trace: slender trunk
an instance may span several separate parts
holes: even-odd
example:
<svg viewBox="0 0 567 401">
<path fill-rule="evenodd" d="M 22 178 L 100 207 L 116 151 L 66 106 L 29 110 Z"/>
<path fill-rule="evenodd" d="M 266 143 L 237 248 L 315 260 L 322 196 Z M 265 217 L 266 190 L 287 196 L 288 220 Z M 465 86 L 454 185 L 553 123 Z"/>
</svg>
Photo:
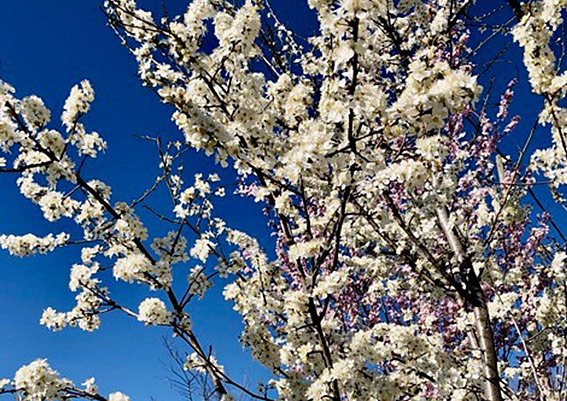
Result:
<svg viewBox="0 0 567 401">
<path fill-rule="evenodd" d="M 479 305 L 473 307 L 476 330 L 480 347 L 483 353 L 483 363 L 484 375 L 486 379 L 485 386 L 485 395 L 488 400 L 493 401 L 502 401 L 500 385 L 500 379 L 498 369 L 498 361 L 497 354 L 494 342 L 494 338 L 489 315 L 486 303 L 483 297 L 482 290 L 480 290 L 481 294 L 477 294 L 481 297 Z"/>
<path fill-rule="evenodd" d="M 490 318 L 483 291 L 481 287 L 480 279 L 474 272 L 470 258 L 467 254 L 463 244 L 457 233 L 451 225 L 450 222 L 447 209 L 442 207 L 437 210 L 437 215 L 440 225 L 449 244 L 460 266 L 461 273 L 466 281 L 469 292 L 469 298 L 464 301 L 472 304 L 475 320 L 475 325 L 476 337 L 483 356 L 483 371 L 485 378 L 485 396 L 488 401 L 502 401 L 499 372 L 497 364 L 498 360 Z"/>
<path fill-rule="evenodd" d="M 494 340 L 494 334 L 484 295 L 478 277 L 472 271 L 473 277 L 471 300 L 475 321 L 475 325 L 478 343 L 482 352 L 484 376 L 486 380 L 484 390 L 486 398 L 491 401 L 502 401 L 502 393 L 500 387 L 500 376 L 498 372 L 498 357 Z"/>
</svg>

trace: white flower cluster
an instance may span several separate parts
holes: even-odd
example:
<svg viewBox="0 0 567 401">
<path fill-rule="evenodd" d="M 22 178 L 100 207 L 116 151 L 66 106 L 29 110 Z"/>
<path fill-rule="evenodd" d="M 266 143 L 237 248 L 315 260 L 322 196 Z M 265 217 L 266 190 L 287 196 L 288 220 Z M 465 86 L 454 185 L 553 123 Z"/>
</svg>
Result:
<svg viewBox="0 0 567 401">
<path fill-rule="evenodd" d="M 236 252 L 231 255 L 232 258 L 235 262 L 235 266 L 228 266 L 224 267 L 230 272 L 234 269 L 242 265 L 239 260 L 248 260 L 254 268 L 259 270 L 264 268 L 268 263 L 268 258 L 261 248 L 257 240 L 249 235 L 241 231 L 229 229 L 227 233 L 227 241 L 232 244 L 237 245 L 241 252 Z"/>
<path fill-rule="evenodd" d="M 108 293 L 105 287 L 100 286 L 101 280 L 93 276 L 99 271 L 99 264 L 93 261 L 97 251 L 100 251 L 100 247 L 96 246 L 91 248 L 83 248 L 81 253 L 83 264 L 74 264 L 71 269 L 69 283 L 69 289 L 73 292 L 79 292 L 75 298 L 76 304 L 74 308 L 68 312 L 59 312 L 50 307 L 46 308 L 43 313 L 39 323 L 50 329 L 56 331 L 61 330 L 68 325 L 73 326 L 77 326 L 83 330 L 90 331 L 97 329 L 100 325 L 100 318 L 97 313 Z"/>
<path fill-rule="evenodd" d="M 212 250 L 214 249 L 215 245 L 211 240 L 203 236 L 203 237 L 199 238 L 195 241 L 194 245 L 190 250 L 190 255 L 202 261 L 202 262 L 206 262 Z"/>
<path fill-rule="evenodd" d="M 188 275 L 189 289 L 190 294 L 199 296 L 199 298 L 202 298 L 207 290 L 212 286 L 212 282 L 208 278 L 206 274 L 204 274 L 204 267 L 197 265 L 191 269 L 191 273 Z"/>
<path fill-rule="evenodd" d="M 541 94 L 552 93 L 550 94 L 566 94 L 567 73 L 557 76 L 555 69 L 555 56 L 550 46 L 551 40 L 555 31 L 562 22 L 562 11 L 567 5 L 564 0 L 541 0 L 530 4 L 530 12 L 526 12 L 521 21 L 514 28 L 512 32 L 515 40 L 524 50 L 524 60 L 534 92 Z"/>
<path fill-rule="evenodd" d="M 146 274 L 149 274 L 153 270 L 152 263 L 146 256 L 140 253 L 131 253 L 117 260 L 113 268 L 113 273 L 115 278 L 131 283 L 138 280 L 144 280 Z"/>
<path fill-rule="evenodd" d="M 1 391 L 9 385 L 10 385 L 11 381 L 10 379 L 0 379 L 0 391 Z"/>
<path fill-rule="evenodd" d="M 147 325 L 166 325 L 171 322 L 172 314 L 167 309 L 165 303 L 161 300 L 157 298 L 147 298 L 140 303 L 139 307 L 138 320 L 143 322 Z"/>
<path fill-rule="evenodd" d="M 83 388 L 76 387 L 72 381 L 60 377 L 58 372 L 51 368 L 46 359 L 38 359 L 28 364 L 23 366 L 16 372 L 13 380 L 5 379 L 0 379 L 0 395 L 4 392 L 14 392 L 17 398 L 26 401 L 67 400 L 80 398 L 91 399 L 106 399 L 98 393 L 98 386 L 95 385 L 95 378 L 88 379 L 82 383 Z M 121 401 L 130 401 L 130 398 L 124 394 L 117 392 L 109 395 L 108 400 Z M 8 388 L 11 384 L 13 388 Z"/>
<path fill-rule="evenodd" d="M 260 30 L 260 16 L 258 12 L 257 2 L 252 0 L 246 0 L 245 4 L 239 8 L 234 17 L 227 13 L 221 13 L 217 14 L 214 21 L 215 25 L 215 34 L 220 42 L 220 46 L 228 51 L 230 49 L 235 50 L 248 57 L 252 57 L 258 53 L 254 42 Z"/>
<path fill-rule="evenodd" d="M 58 131 L 54 130 L 43 130 L 37 135 L 40 145 L 45 149 L 52 151 L 54 154 L 59 156 L 63 153 L 65 146 L 65 141 L 62 135 Z"/>
<path fill-rule="evenodd" d="M 309 258 L 314 256 L 318 254 L 322 247 L 323 243 L 322 239 L 314 239 L 309 241 L 299 242 L 291 246 L 289 250 L 289 258 L 294 261 L 300 258 Z"/>
<path fill-rule="evenodd" d="M 50 111 L 46 107 L 42 99 L 34 95 L 22 99 L 21 106 L 23 115 L 27 125 L 33 130 L 39 129 L 45 126 L 50 121 L 51 115 Z"/>
<path fill-rule="evenodd" d="M 551 186 L 556 192 L 559 186 L 567 184 L 567 156 L 564 141 L 564 136 L 567 131 L 567 109 L 559 103 L 567 93 L 567 70 L 560 74 L 556 70 L 556 57 L 553 51 L 551 43 L 555 32 L 563 22 L 563 13 L 567 6 L 567 2 L 560 0 L 541 0 L 532 3 L 520 22 L 514 28 L 512 32 L 515 40 L 524 50 L 524 63 L 528 72 L 531 85 L 534 92 L 541 95 L 545 98 L 545 105 L 539 116 L 540 122 L 544 124 L 551 124 L 553 137 L 553 147 L 548 149 L 538 149 L 532 156 L 532 169 L 541 170 L 550 181 Z M 555 194 L 559 200 L 561 195 Z"/>
<path fill-rule="evenodd" d="M 38 253 L 42 254 L 48 252 L 53 251 L 56 247 L 64 245 L 70 238 L 69 234 L 65 233 L 60 233 L 56 235 L 50 234 L 44 237 L 38 237 L 33 234 L 29 233 L 21 236 L 11 235 L 0 235 L 0 246 L 1 248 L 9 251 L 11 255 L 16 255 L 22 257 Z"/>
<path fill-rule="evenodd" d="M 60 378 L 58 373 L 50 367 L 45 359 L 38 359 L 27 365 L 21 367 L 15 374 L 13 383 L 15 388 L 20 391 L 25 401 L 63 400 L 65 398 L 62 390 L 73 384 L 70 381 Z"/>
<path fill-rule="evenodd" d="M 38 204 L 42 211 L 45 218 L 49 221 L 55 221 L 61 218 L 62 216 L 71 217 L 78 208 L 78 202 L 68 198 L 63 193 L 56 191 L 48 191 L 40 198 Z"/>
<path fill-rule="evenodd" d="M 181 262 L 185 262 L 188 260 L 187 249 L 187 239 L 178 232 L 176 231 L 169 231 L 166 237 L 160 238 L 156 238 L 152 243 L 151 247 L 156 254 L 160 256 L 160 261 L 170 265 Z"/>
<path fill-rule="evenodd" d="M 207 373 L 207 368 L 209 365 L 213 369 L 219 372 L 224 373 L 224 369 L 219 363 L 216 358 L 212 355 L 207 356 L 206 360 L 197 353 L 193 353 L 188 355 L 184 363 L 183 368 L 186 370 L 194 370 L 200 373 Z"/>
<path fill-rule="evenodd" d="M 70 276 L 69 287 L 71 291 L 75 292 L 82 287 L 91 287 L 95 286 L 99 283 L 99 279 L 93 279 L 92 277 L 98 270 L 99 266 L 96 263 L 91 266 L 76 264 L 72 267 Z"/>
<path fill-rule="evenodd" d="M 120 238 L 125 241 L 130 241 L 136 239 L 145 240 L 148 236 L 146 228 L 139 218 L 135 215 L 133 210 L 129 206 L 129 205 L 123 202 L 117 202 L 115 205 L 115 210 L 120 214 L 120 218 L 116 220 L 114 227 L 115 231 L 119 234 Z"/>
<path fill-rule="evenodd" d="M 40 319 L 40 324 L 46 327 L 50 330 L 57 331 L 61 330 L 66 327 L 68 323 L 67 318 L 67 314 L 62 312 L 57 312 L 54 308 L 49 307 L 44 310 Z"/>
<path fill-rule="evenodd" d="M 8 152 L 11 147 L 17 142 L 21 142 L 24 139 L 20 132 L 15 130 L 11 123 L 2 121 L 0 124 L 0 147 L 3 151 Z"/>
<path fill-rule="evenodd" d="M 93 376 L 82 383 L 82 386 L 84 386 L 84 390 L 88 393 L 90 394 L 94 394 L 98 393 L 98 387 L 99 386 L 95 385 L 95 379 Z"/>
<path fill-rule="evenodd" d="M 70 141 L 77 148 L 79 156 L 86 155 L 93 158 L 97 156 L 98 152 L 106 149 L 106 143 L 100 136 L 97 132 L 85 133 L 77 129 L 75 134 L 71 136 Z"/>
<path fill-rule="evenodd" d="M 109 394 L 108 401 L 131 401 L 130 398 L 130 397 L 123 393 L 119 392 L 116 392 Z"/>
<path fill-rule="evenodd" d="M 83 80 L 80 85 L 76 85 L 72 88 L 69 96 L 65 102 L 64 107 L 64 111 L 61 117 L 63 124 L 70 132 L 79 118 L 89 111 L 90 105 L 94 100 L 94 91 L 89 81 Z"/>
<path fill-rule="evenodd" d="M 555 279 L 559 283 L 563 283 L 567 281 L 567 263 L 566 265 L 567 258 L 567 254 L 564 252 L 558 252 L 554 257 L 550 266 L 550 268 Z"/>
<path fill-rule="evenodd" d="M 434 56 L 426 52 L 422 57 L 412 62 L 409 67 L 409 75 L 405 83 L 404 90 L 390 109 L 391 119 L 399 119 L 407 124 L 404 128 L 413 133 L 425 133 L 443 128 L 445 121 L 450 113 L 458 113 L 471 103 L 475 102 L 482 89 L 478 84 L 475 77 L 465 70 L 456 70 L 450 67 L 449 63 L 445 61 L 432 61 Z M 392 133 L 405 131 L 397 126 Z"/>
<path fill-rule="evenodd" d="M 170 264 L 167 260 L 167 258 L 154 262 L 149 259 L 148 256 L 138 252 L 126 252 L 123 256 L 119 257 L 114 266 L 113 271 L 114 277 L 118 280 L 122 280 L 129 283 L 138 282 L 143 282 L 149 284 L 152 289 L 161 288 L 167 288 L 171 285 L 172 279 L 172 274 Z"/>
<path fill-rule="evenodd" d="M 77 326 L 83 330 L 90 331 L 97 329 L 100 325 L 100 319 L 97 312 L 103 302 L 100 296 L 104 296 L 108 290 L 99 286 L 100 280 L 92 276 L 98 272 L 99 267 L 97 263 L 93 263 L 91 266 L 76 264 L 71 269 L 69 285 L 70 290 L 74 292 L 80 291 L 76 298 L 76 305 L 70 312 L 58 312 L 50 307 L 45 309 L 40 320 L 41 324 L 52 330 L 57 331 L 61 330 L 68 325 Z"/>
<path fill-rule="evenodd" d="M 210 174 L 205 180 L 202 174 L 198 173 L 194 175 L 194 182 L 192 186 L 188 187 L 179 193 L 177 205 L 174 207 L 174 211 L 177 217 L 182 219 L 199 214 L 205 216 L 210 216 L 212 212 L 213 206 L 209 199 L 212 194 L 218 197 L 224 197 L 224 188 L 222 187 L 213 188 L 212 185 L 220 180 L 219 176 L 216 174 Z"/>
</svg>

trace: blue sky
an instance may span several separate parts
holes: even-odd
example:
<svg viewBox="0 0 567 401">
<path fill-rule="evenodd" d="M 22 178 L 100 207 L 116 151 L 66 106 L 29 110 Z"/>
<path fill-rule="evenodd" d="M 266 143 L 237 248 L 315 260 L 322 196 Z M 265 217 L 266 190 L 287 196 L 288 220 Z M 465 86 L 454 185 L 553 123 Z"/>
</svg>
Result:
<svg viewBox="0 0 567 401">
<path fill-rule="evenodd" d="M 113 187 L 114 200 L 133 200 L 157 175 L 156 153 L 151 145 L 133 138 L 134 134 L 161 135 L 165 138 L 182 138 L 171 121 L 169 109 L 158 102 L 154 94 L 140 85 L 136 77 L 136 64 L 109 29 L 99 8 L 103 0 L 7 0 L 1 6 L 3 21 L 0 25 L 0 76 L 15 86 L 20 97 L 34 93 L 46 100 L 56 122 L 69 89 L 83 79 L 88 78 L 96 90 L 96 101 L 85 121 L 88 128 L 96 130 L 108 141 L 109 151 L 85 168 L 86 177 L 101 179 Z M 106 316 L 100 330 L 91 334 L 72 329 L 54 334 L 37 324 L 42 310 L 49 305 L 64 311 L 73 306 L 73 297 L 67 286 L 70 265 L 78 260 L 78 249 L 64 249 L 49 255 L 19 259 L 0 252 L 0 377 L 10 377 L 18 367 L 38 357 L 46 358 L 64 375 L 78 382 L 92 376 L 96 377 L 103 393 L 121 390 L 135 400 L 164 400 L 178 398 L 165 379 L 170 361 L 162 344 L 162 336 L 169 334 L 164 330 L 144 327 L 139 323 L 119 315 Z M 236 339 L 240 329 L 239 318 L 221 298 L 222 285 L 216 285 L 202 303 L 192 309 L 196 330 L 204 344 L 212 344 L 217 355 L 231 373 L 243 381 L 254 382 L 263 372 L 242 350 Z M 71 229 L 67 223 L 52 224 L 43 220 L 37 208 L 19 195 L 15 186 L 15 176 L 0 175 L 1 196 L 0 203 L 0 233 L 46 233 Z M 271 244 L 265 218 L 256 204 L 248 200 L 230 197 L 219 205 L 227 221 L 232 225 L 262 238 L 265 245 Z M 303 0 L 272 1 L 282 20 L 304 33 L 312 31 L 312 19 Z M 204 155 L 192 153 L 187 159 L 187 170 L 209 172 L 217 169 Z M 114 285 L 112 292 L 130 299 L 134 305 L 147 294 L 141 287 Z M 518 99 L 515 109 L 524 114 L 524 124 L 532 122 L 534 97 Z M 509 64 L 497 68 L 502 74 L 494 84 L 500 92 L 517 72 Z M 171 14 L 179 13 L 187 5 L 187 0 L 164 0 Z M 161 1 L 141 0 L 143 6 L 158 7 Z M 234 180 L 234 174 L 225 170 L 220 172 L 227 181 Z M 513 139 L 506 146 L 513 150 L 522 140 Z M 159 232 L 162 228 L 149 222 L 150 233 Z"/>
</svg>

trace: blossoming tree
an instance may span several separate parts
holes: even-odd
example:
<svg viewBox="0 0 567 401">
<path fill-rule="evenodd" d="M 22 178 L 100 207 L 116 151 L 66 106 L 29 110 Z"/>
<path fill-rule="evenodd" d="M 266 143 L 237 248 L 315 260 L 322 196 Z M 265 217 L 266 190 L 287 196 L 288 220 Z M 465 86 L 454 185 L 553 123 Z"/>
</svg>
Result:
<svg viewBox="0 0 567 401">
<path fill-rule="evenodd" d="M 561 188 L 567 181 L 566 109 L 567 73 L 556 41 L 567 7 L 566 0 L 511 1 L 479 18 L 472 0 L 307 0 L 319 19 L 317 35 L 303 40 L 282 24 L 266 1 L 193 0 L 183 15 L 157 17 L 138 7 L 134 0 L 105 0 L 104 9 L 110 25 L 138 62 L 140 80 L 173 109 L 172 117 L 182 134 L 177 142 L 163 143 L 157 137 L 161 175 L 142 197 L 130 203 L 113 199 L 110 187 L 95 177 L 84 177 L 82 167 L 107 147 L 103 139 L 80 122 L 95 97 L 88 80 L 74 86 L 65 104 L 59 131 L 51 122 L 51 113 L 38 96 L 18 97 L 8 83 L 0 85 L 0 122 L 1 172 L 18 174 L 17 185 L 22 195 L 39 206 L 46 220 L 71 219 L 82 229 L 82 239 L 58 232 L 46 237 L 1 235 L 0 246 L 17 256 L 48 252 L 67 245 L 83 243 L 81 259 L 72 264 L 69 286 L 76 295 L 77 306 L 67 312 L 45 309 L 40 323 L 55 331 L 72 325 L 91 332 L 99 327 L 101 315 L 118 312 L 152 326 L 167 326 L 189 352 L 184 367 L 210 377 L 213 395 L 227 401 L 237 394 L 260 400 L 566 400 L 567 258 L 554 215 L 532 213 L 542 205 L 532 187 L 543 177 L 558 205 L 566 204 Z M 503 135 L 513 135 L 520 118 L 508 116 L 516 82 L 512 80 L 495 108 L 490 108 L 489 94 L 480 85 L 472 41 L 483 43 L 479 21 L 494 12 L 507 13 L 508 21 L 492 29 L 489 37 L 519 43 L 533 93 L 541 97 L 543 107 L 523 149 L 517 154 L 505 154 L 497 147 Z M 242 343 L 273 377 L 258 389 L 235 382 L 200 339 L 186 308 L 202 296 L 218 275 L 231 279 L 223 293 L 243 319 Z M 189 185 L 177 173 L 188 148 L 202 150 L 223 166 L 234 168 L 240 177 L 238 192 L 264 203 L 275 233 L 275 258 L 268 257 L 255 238 L 229 226 L 214 214 L 215 198 L 225 195 L 218 176 L 197 174 Z M 92 379 L 79 386 L 61 377 L 44 360 L 36 360 L 0 382 L 0 392 L 15 394 L 25 401 L 83 398 L 100 401 L 128 401 L 123 393 L 101 395 Z M 167 187 L 172 206 L 153 213 L 172 227 L 167 237 L 153 239 L 135 211 L 158 186 Z M 156 294 L 135 307 L 109 293 L 106 283 L 114 279 L 147 286 Z M 545 125 L 551 128 L 551 146 L 528 153 L 528 141 Z M 185 271 L 189 280 L 183 285 L 173 283 L 173 271 Z M 205 38 L 215 38 L 212 50 L 204 47 Z"/>
</svg>

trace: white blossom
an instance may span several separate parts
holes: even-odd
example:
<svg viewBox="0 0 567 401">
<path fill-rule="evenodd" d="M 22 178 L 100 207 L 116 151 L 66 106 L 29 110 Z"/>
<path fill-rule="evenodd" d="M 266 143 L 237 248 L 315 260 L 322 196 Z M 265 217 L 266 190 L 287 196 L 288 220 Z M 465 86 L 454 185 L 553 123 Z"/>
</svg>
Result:
<svg viewBox="0 0 567 401">
<path fill-rule="evenodd" d="M 169 324 L 172 316 L 171 312 L 167 311 L 166 306 L 164 302 L 157 298 L 147 298 L 140 303 L 139 307 L 138 320 L 143 322 L 147 325 L 156 325 L 163 324 L 161 325 Z"/>
<path fill-rule="evenodd" d="M 50 367 L 45 359 L 37 359 L 31 363 L 22 367 L 15 373 L 14 380 L 14 387 L 22 392 L 23 399 L 27 401 L 39 401 L 47 399 L 62 399 L 62 390 L 71 383 L 64 379 L 60 379 L 58 373 Z"/>
<path fill-rule="evenodd" d="M 130 401 L 130 397 L 120 392 L 115 392 L 110 394 L 109 393 L 108 400 L 111 401 Z"/>
</svg>

